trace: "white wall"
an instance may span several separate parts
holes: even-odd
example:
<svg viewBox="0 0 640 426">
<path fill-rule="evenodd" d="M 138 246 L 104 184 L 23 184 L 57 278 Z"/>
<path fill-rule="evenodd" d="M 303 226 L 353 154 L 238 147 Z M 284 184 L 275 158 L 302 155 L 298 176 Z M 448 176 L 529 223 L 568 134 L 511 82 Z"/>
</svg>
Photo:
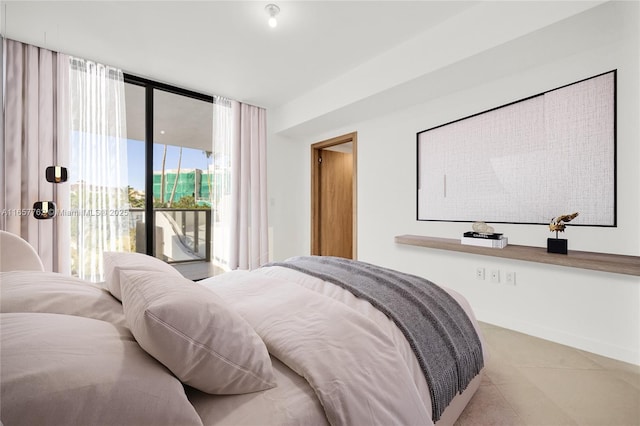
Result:
<svg viewBox="0 0 640 426">
<path fill-rule="evenodd" d="M 514 49 L 528 48 L 529 62 L 525 69 L 511 68 L 470 87 L 462 82 L 434 100 L 424 86 L 425 101 L 412 107 L 393 110 L 367 120 L 333 127 L 324 123 L 321 129 L 314 125 L 296 127 L 295 139 L 283 131 L 269 136 L 269 161 L 270 221 L 275 259 L 309 253 L 310 217 L 310 143 L 353 131 L 358 131 L 358 259 L 417 274 L 459 291 L 468 298 L 480 320 L 640 365 L 640 277 L 629 276 L 398 245 L 394 243 L 394 235 L 411 234 L 457 238 L 471 226 L 464 223 L 416 222 L 416 132 L 612 69 L 618 69 L 617 118 L 618 228 L 567 227 L 570 249 L 614 253 L 640 256 L 640 85 L 638 7 L 636 2 L 603 5 L 538 31 L 530 37 L 524 37 L 484 53 L 484 61 L 508 64 L 511 57 L 520 57 Z M 544 246 L 550 234 L 546 225 L 518 225 L 496 224 L 497 231 L 506 233 L 511 244 Z M 475 280 L 476 267 L 516 272 L 516 287 Z M 544 55 L 562 33 L 576 42 L 561 55 Z M 458 76 L 473 75 L 474 68 L 459 68 L 482 59 L 476 56 L 449 71 Z M 589 44 L 579 42 L 585 39 L 594 41 Z"/>
</svg>

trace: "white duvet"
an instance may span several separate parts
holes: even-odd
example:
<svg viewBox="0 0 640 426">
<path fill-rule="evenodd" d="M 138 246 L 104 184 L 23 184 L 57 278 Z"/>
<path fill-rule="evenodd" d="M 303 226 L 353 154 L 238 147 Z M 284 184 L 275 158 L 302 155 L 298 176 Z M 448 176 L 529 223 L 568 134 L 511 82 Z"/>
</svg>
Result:
<svg viewBox="0 0 640 426">
<path fill-rule="evenodd" d="M 431 404 L 427 384 L 417 361 L 403 334 L 392 321 L 368 303 L 335 285 L 287 268 L 269 267 L 250 272 L 235 271 L 200 282 L 220 295 L 252 325 L 265 343 L 270 353 L 308 381 L 323 406 L 328 420 L 332 425 L 383 424 L 431 425 Z M 472 318 L 473 314 L 465 300 L 455 292 L 448 290 Z"/>
<path fill-rule="evenodd" d="M 379 424 L 432 425 L 430 393 L 421 369 L 405 337 L 392 321 L 366 301 L 359 299 L 340 287 L 291 269 L 273 266 L 251 271 L 235 271 L 199 282 L 219 295 L 252 325 L 265 343 L 270 353 L 278 387 L 263 391 L 239 395 L 210 395 L 185 386 L 187 399 L 178 381 L 164 368 L 162 377 L 138 377 L 133 382 L 146 389 L 154 379 L 173 380 L 175 386 L 170 400 L 181 407 L 183 416 L 197 414 L 205 425 L 365 425 Z M 52 273 L 40 272 L 0 273 L 0 311 L 9 314 L 49 313 L 66 316 L 65 322 L 76 323 L 75 315 L 111 323 L 126 339 L 126 344 L 140 351 L 127 329 L 121 305 L 100 285 Z M 461 395 L 456 397 L 442 415 L 438 423 L 444 425 L 453 423 L 478 387 L 482 375 L 478 375 Z M 454 291 L 447 290 L 460 304 L 470 317 L 480 335 L 473 314 L 465 299 Z M 59 387 L 65 379 L 51 376 L 51 387 Z M 64 371 L 49 363 L 38 363 L 39 367 Z M 128 408 L 137 410 L 149 405 L 132 403 Z M 17 380 L 29 372 L 16 369 Z M 56 344 L 64 343 L 63 339 L 50 335 Z M 46 400 L 48 389 L 39 389 Z M 8 379 L 3 368 L 3 383 Z M 65 354 L 67 350 L 61 347 L 60 354 Z M 77 339 L 67 339 L 71 345 Z"/>
</svg>

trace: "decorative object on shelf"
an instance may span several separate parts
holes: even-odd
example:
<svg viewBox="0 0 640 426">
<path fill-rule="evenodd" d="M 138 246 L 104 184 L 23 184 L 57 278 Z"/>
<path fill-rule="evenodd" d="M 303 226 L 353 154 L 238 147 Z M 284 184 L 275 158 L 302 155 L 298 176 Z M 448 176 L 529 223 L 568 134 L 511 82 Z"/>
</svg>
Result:
<svg viewBox="0 0 640 426">
<path fill-rule="evenodd" d="M 38 201 L 34 203 L 33 208 L 34 217 L 37 219 L 52 219 L 56 214 L 56 204 L 52 201 Z"/>
<path fill-rule="evenodd" d="M 477 232 L 478 233 L 494 233 L 494 228 L 488 225 L 484 222 L 477 221 L 479 222 L 474 222 L 472 226 L 473 231 Z"/>
<path fill-rule="evenodd" d="M 508 240 L 506 237 L 502 237 L 495 239 L 491 238 L 477 237 L 471 237 L 463 236 L 461 239 L 461 244 L 466 245 L 470 245 L 482 247 L 497 248 L 502 249 L 508 245 Z"/>
<path fill-rule="evenodd" d="M 564 232 L 567 222 L 569 222 L 579 215 L 578 211 L 573 213 L 556 217 L 552 219 L 549 225 L 550 232 L 556 232 L 556 238 L 547 238 L 547 252 L 552 253 L 563 254 L 567 254 L 568 250 L 568 239 L 558 239 L 558 232 Z"/>
<path fill-rule="evenodd" d="M 464 233 L 460 244 L 494 248 L 503 248 L 507 246 L 508 242 L 507 238 L 501 233 L 496 233 L 493 227 L 489 226 L 484 222 L 475 222 L 472 226 L 473 231 L 469 231 Z"/>
<path fill-rule="evenodd" d="M 483 239 L 492 239 L 496 240 L 504 238 L 502 233 L 485 233 L 472 231 L 468 231 L 463 234 L 464 237 L 469 237 Z"/>
<path fill-rule="evenodd" d="M 46 180 L 51 183 L 59 183 L 66 182 L 68 177 L 67 167 L 57 166 L 50 166 L 46 168 Z"/>
</svg>

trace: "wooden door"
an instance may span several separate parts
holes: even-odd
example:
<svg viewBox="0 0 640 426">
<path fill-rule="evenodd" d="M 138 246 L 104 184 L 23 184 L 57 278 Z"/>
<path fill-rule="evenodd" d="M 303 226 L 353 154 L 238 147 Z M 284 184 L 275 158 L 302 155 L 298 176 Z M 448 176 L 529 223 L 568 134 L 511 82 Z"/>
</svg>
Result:
<svg viewBox="0 0 640 426">
<path fill-rule="evenodd" d="M 313 145 L 312 192 L 312 254 L 316 255 L 335 256 L 347 258 L 355 258 L 355 140 L 355 134 L 349 134 L 347 139 L 336 139 Z M 348 146 L 349 149 L 341 150 L 341 146 Z"/>
<path fill-rule="evenodd" d="M 352 178 L 352 154 L 326 150 L 321 151 L 320 156 L 321 162 L 319 163 L 320 175 L 320 255 L 351 258 L 353 246 L 352 237 L 352 201 L 353 197 Z"/>
</svg>

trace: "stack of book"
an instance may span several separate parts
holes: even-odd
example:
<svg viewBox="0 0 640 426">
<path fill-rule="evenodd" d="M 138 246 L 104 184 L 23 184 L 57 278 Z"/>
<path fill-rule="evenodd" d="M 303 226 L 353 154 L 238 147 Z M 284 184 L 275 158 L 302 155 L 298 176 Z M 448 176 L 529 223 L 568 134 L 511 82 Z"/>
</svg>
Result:
<svg viewBox="0 0 640 426">
<path fill-rule="evenodd" d="M 494 248 L 502 248 L 506 247 L 508 243 L 508 239 L 500 233 L 485 233 L 470 231 L 464 233 L 461 239 L 461 243 L 466 245 L 470 245 Z"/>
</svg>

